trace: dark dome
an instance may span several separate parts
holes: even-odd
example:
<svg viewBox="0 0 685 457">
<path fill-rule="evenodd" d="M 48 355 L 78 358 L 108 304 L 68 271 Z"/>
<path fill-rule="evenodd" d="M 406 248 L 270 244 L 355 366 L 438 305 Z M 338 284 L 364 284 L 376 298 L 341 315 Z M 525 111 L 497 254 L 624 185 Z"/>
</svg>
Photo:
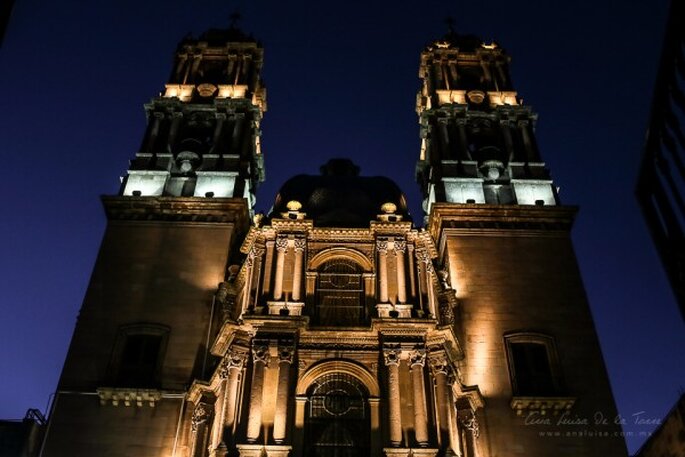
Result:
<svg viewBox="0 0 685 457">
<path fill-rule="evenodd" d="M 281 213 L 289 212 L 286 205 L 289 201 L 296 200 L 302 204 L 301 211 L 307 214 L 306 219 L 314 219 L 314 225 L 320 227 L 368 227 L 370 221 L 377 219 L 377 215 L 382 213 L 381 206 L 389 201 L 397 206 L 395 214 L 403 216 L 402 220 L 411 220 L 407 209 L 406 198 L 398 186 L 387 177 L 360 177 L 358 166 L 348 159 L 332 159 L 321 167 L 321 176 L 307 175 L 298 175 L 286 181 L 277 195 L 270 217 L 280 217 Z"/>
</svg>

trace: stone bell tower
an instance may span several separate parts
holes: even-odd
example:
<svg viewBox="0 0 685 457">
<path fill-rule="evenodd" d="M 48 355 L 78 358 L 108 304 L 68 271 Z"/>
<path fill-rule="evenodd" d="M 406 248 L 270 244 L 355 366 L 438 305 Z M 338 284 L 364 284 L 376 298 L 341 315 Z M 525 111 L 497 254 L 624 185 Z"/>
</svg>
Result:
<svg viewBox="0 0 685 457">
<path fill-rule="evenodd" d="M 180 456 L 180 423 L 191 420 L 191 412 L 186 407 L 187 388 L 194 379 L 202 379 L 213 367 L 209 349 L 221 312 L 213 301 L 217 285 L 227 279 L 229 266 L 237 261 L 238 247 L 248 227 L 257 184 L 264 178 L 260 141 L 260 122 L 266 107 L 266 94 L 260 78 L 263 52 L 260 44 L 234 27 L 222 30 L 210 30 L 197 38 L 186 38 L 178 45 L 172 74 L 162 93 L 145 105 L 148 129 L 124 179 L 119 195 L 102 197 L 108 224 L 80 313 L 54 401 L 42 456 L 88 455 L 109 456 Z"/>
<path fill-rule="evenodd" d="M 480 455 L 545 455 L 622 456 L 627 455 L 619 427 L 614 424 L 616 410 L 569 233 L 578 208 L 562 205 L 538 149 L 534 133 L 536 114 L 521 101 L 510 80 L 508 55 L 495 43 L 486 43 L 476 37 L 451 33 L 427 46 L 422 54 L 419 75 L 422 81 L 417 100 L 421 137 L 420 157 L 417 166 L 417 180 L 423 193 L 428 229 L 438 248 L 437 262 L 449 277 L 450 287 L 456 291 L 458 305 L 455 311 L 458 337 L 464 346 L 457 377 L 464 385 L 477 386 L 483 397 L 483 405 L 474 417 L 480 434 L 472 436 Z"/>
<path fill-rule="evenodd" d="M 123 196 L 177 196 L 246 198 L 252 209 L 256 187 L 265 178 L 260 143 L 260 123 L 266 107 L 266 91 L 260 79 L 260 73 L 263 61 L 263 50 L 255 41 L 233 27 L 227 30 L 210 30 L 199 39 L 184 39 L 178 46 L 172 73 L 163 93 L 145 105 L 148 121 L 148 127 L 140 149 L 130 166 L 122 190 Z"/>
<path fill-rule="evenodd" d="M 513 88 L 509 73 L 509 56 L 494 43 L 486 44 L 476 37 L 459 35 L 452 33 L 443 40 L 434 42 L 422 53 L 419 75 L 422 80 L 422 87 L 417 96 L 417 112 L 420 119 L 422 144 L 420 159 L 417 165 L 417 178 L 424 194 L 424 208 L 428 214 L 434 202 L 536 205 L 556 205 L 558 198 L 550 177 L 540 157 L 533 131 L 537 116 L 530 107 L 523 105 Z"/>
</svg>

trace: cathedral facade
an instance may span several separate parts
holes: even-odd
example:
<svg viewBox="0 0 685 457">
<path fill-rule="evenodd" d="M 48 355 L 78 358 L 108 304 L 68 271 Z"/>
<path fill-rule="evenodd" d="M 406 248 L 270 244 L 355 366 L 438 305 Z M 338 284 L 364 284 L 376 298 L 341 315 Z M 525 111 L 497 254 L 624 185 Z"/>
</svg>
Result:
<svg viewBox="0 0 685 457">
<path fill-rule="evenodd" d="M 562 205 L 534 140 L 535 113 L 521 102 L 509 79 L 509 56 L 497 45 L 452 33 L 426 47 L 420 61 L 421 88 L 416 98 L 421 140 L 416 176 L 424 196 L 425 226 L 419 229 L 410 217 L 404 193 L 387 177 L 365 177 L 349 159 L 333 159 L 321 167 L 321 176 L 299 175 L 283 184 L 268 215 L 253 215 L 255 189 L 265 177 L 260 141 L 262 116 L 266 110 L 266 91 L 259 77 L 264 55 L 258 42 L 232 27 L 181 41 L 166 90 L 145 106 L 149 126 L 117 196 L 102 197 L 108 224 L 58 387 L 43 448 L 44 456 L 284 457 L 289 456 L 625 456 L 611 391 L 569 235 L 576 208 Z"/>
</svg>

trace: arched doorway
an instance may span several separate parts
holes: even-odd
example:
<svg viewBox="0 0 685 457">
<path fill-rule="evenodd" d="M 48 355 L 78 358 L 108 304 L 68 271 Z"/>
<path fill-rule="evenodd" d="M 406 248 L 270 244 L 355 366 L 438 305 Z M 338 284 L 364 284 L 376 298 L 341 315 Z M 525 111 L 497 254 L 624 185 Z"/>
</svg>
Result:
<svg viewBox="0 0 685 457">
<path fill-rule="evenodd" d="M 370 455 L 370 420 L 369 416 L 368 391 L 362 383 L 356 378 L 347 373 L 333 372 L 324 375 L 316 379 L 308 389 L 308 405 L 306 413 L 305 434 L 305 457 L 366 457 Z"/>
</svg>

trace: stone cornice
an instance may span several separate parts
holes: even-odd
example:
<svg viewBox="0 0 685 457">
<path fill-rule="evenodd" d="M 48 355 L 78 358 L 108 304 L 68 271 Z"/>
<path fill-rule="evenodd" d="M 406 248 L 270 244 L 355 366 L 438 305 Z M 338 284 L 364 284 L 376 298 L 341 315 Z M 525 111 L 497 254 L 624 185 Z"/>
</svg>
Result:
<svg viewBox="0 0 685 457">
<path fill-rule="evenodd" d="M 539 235 L 544 233 L 553 234 L 566 233 L 570 231 L 578 208 L 574 206 L 532 206 L 440 203 L 435 203 L 432 207 L 428 225 L 428 232 L 438 241 L 442 232 L 448 230 L 462 234 L 495 234 L 502 235 L 507 232 L 518 234 L 532 234 Z"/>
<path fill-rule="evenodd" d="M 249 215 L 247 201 L 241 198 L 171 197 L 101 196 L 108 220 L 147 221 L 200 222 L 211 223 L 233 223 L 241 232 L 247 229 Z"/>
</svg>

